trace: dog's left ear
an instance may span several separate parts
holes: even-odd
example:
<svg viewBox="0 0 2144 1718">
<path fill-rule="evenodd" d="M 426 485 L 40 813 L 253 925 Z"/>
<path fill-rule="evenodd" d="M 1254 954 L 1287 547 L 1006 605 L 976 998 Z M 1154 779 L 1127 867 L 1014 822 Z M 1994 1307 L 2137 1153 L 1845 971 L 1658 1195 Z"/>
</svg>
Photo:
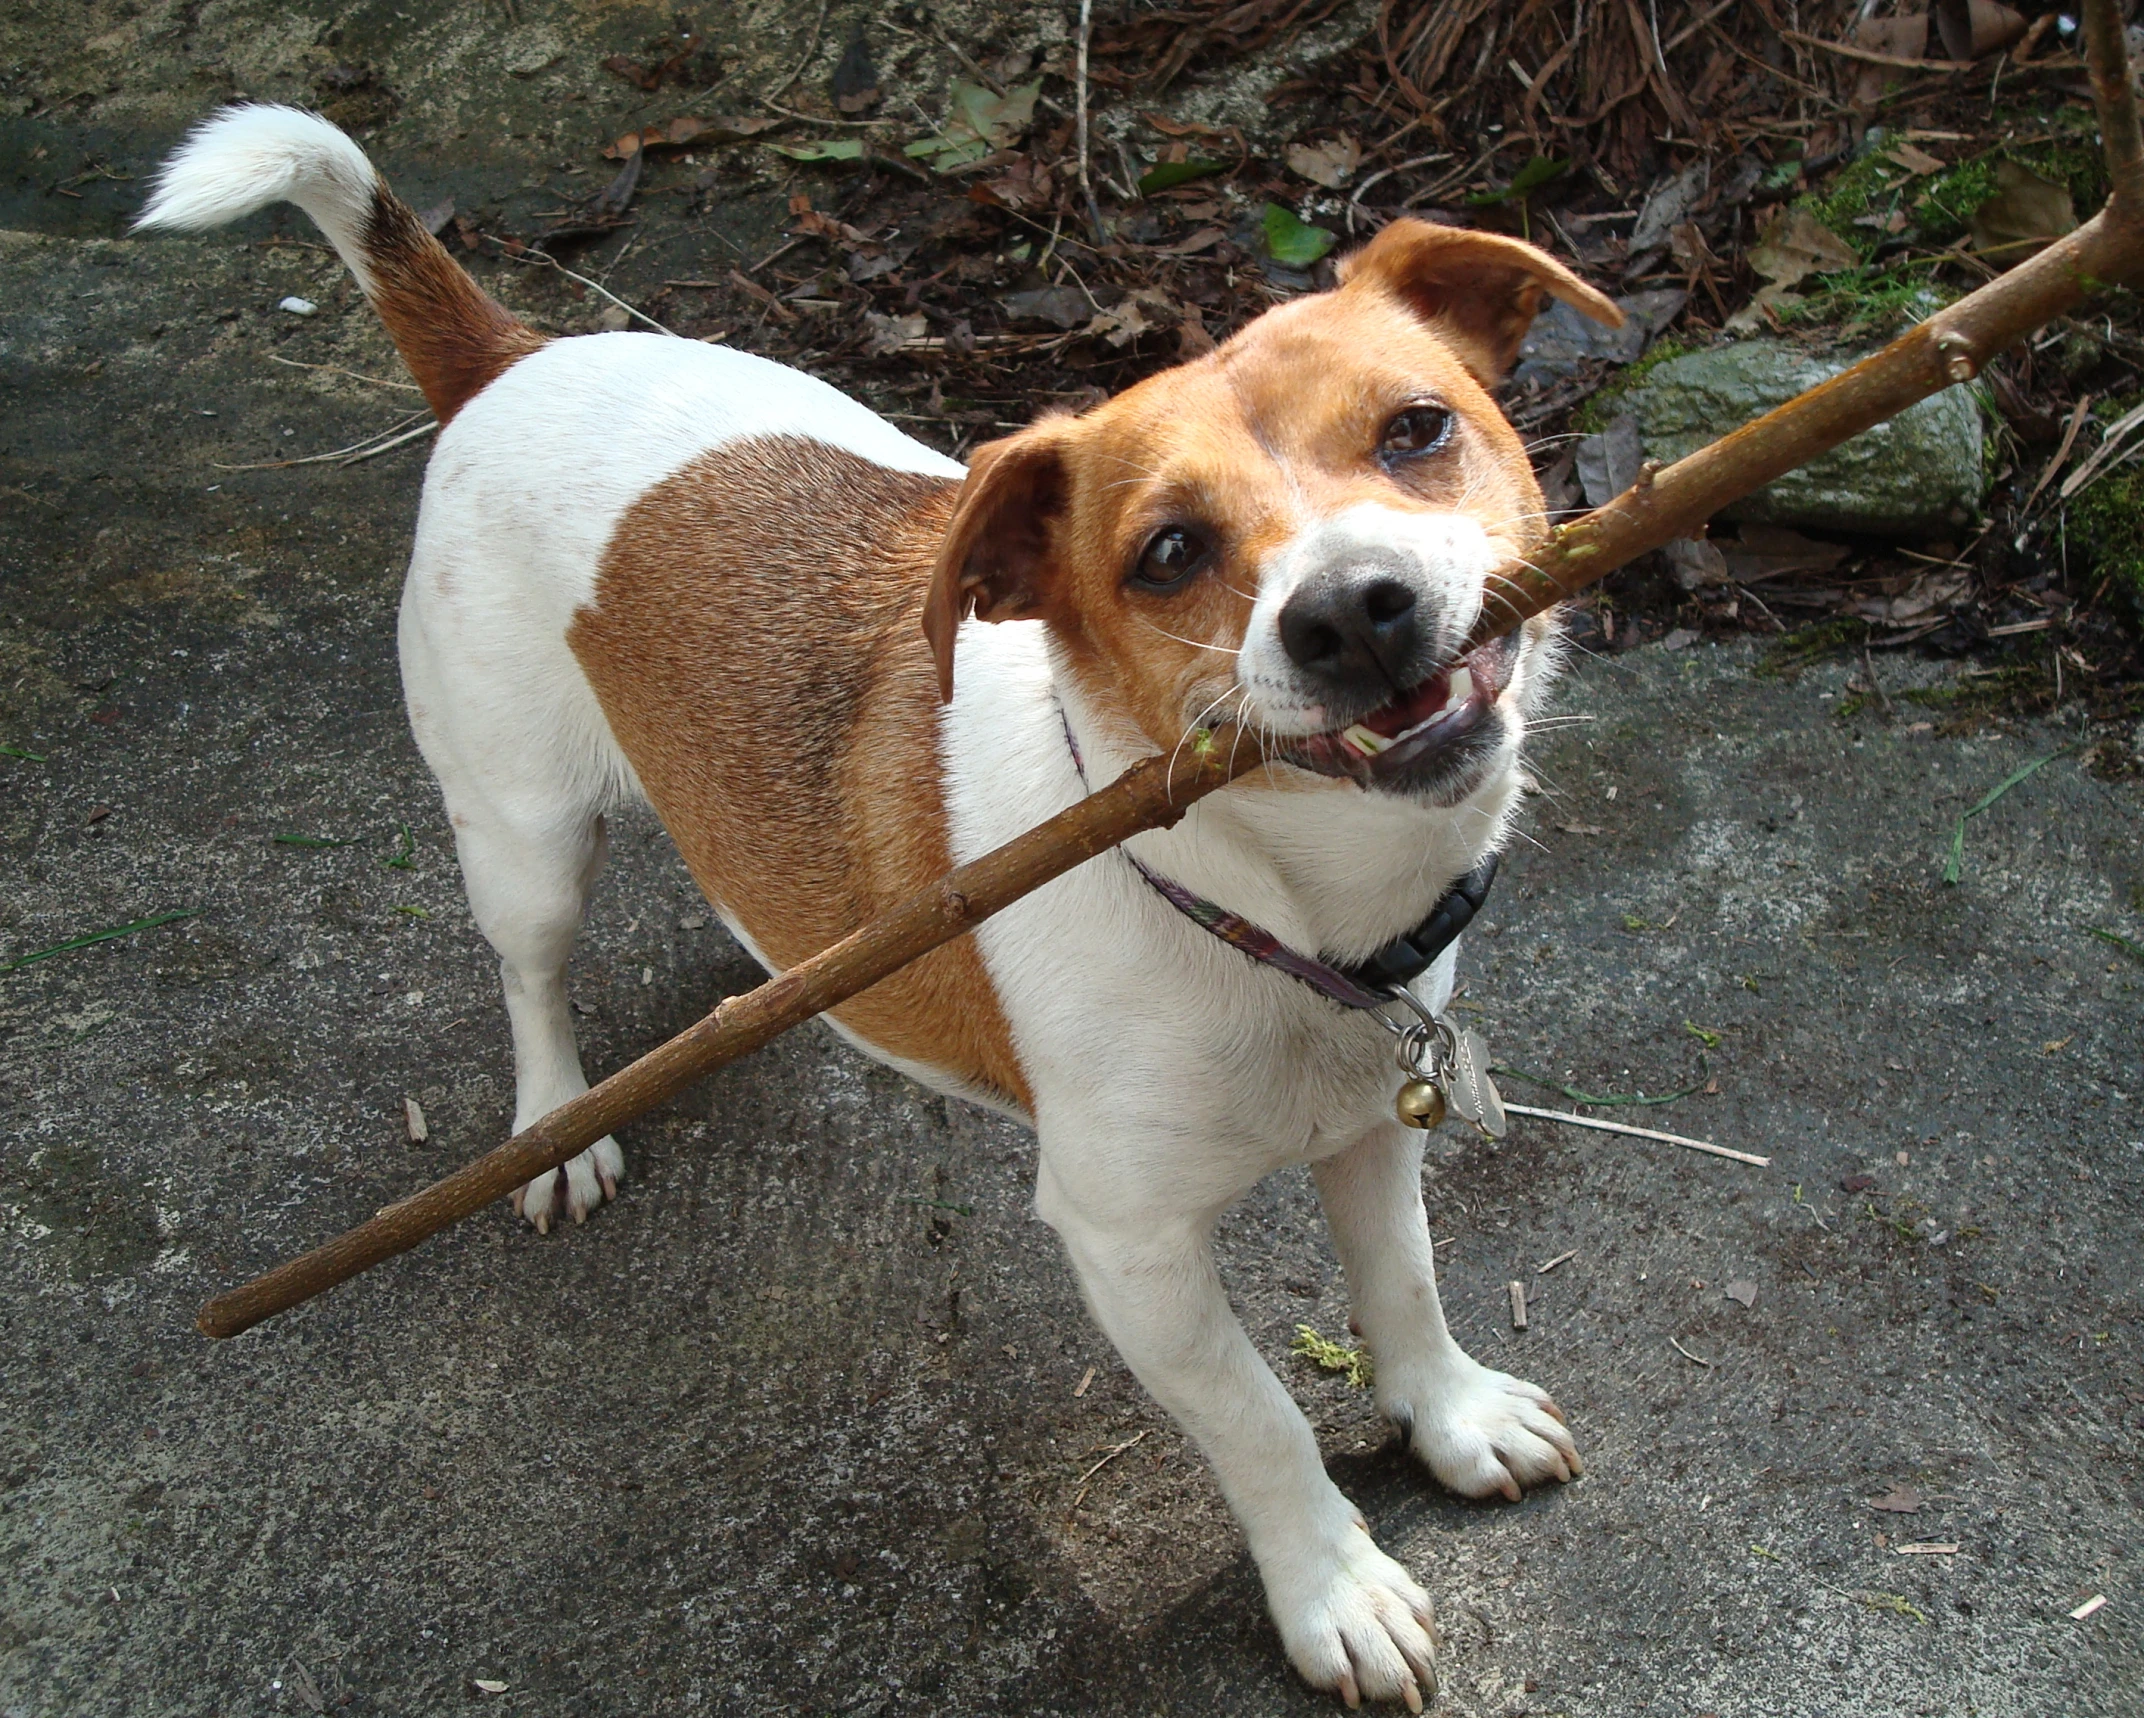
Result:
<svg viewBox="0 0 2144 1718">
<path fill-rule="evenodd" d="M 1486 387 L 1495 387 L 1509 370 L 1523 338 L 1546 298 L 1557 297 L 1606 327 L 1621 327 L 1625 317 L 1616 305 L 1538 247 L 1502 236 L 1402 218 L 1392 222 L 1367 246 L 1338 265 L 1345 291 L 1379 291 L 1397 298 L 1447 340 L 1472 375 Z"/>
<path fill-rule="evenodd" d="M 1056 551 L 1056 525 L 1067 500 L 1068 480 L 1059 423 L 1044 423 L 976 449 L 938 556 L 924 606 L 922 626 L 935 658 L 942 701 L 952 697 L 955 641 L 961 623 L 971 611 L 986 622 L 1020 618 L 1039 613 Z"/>
</svg>

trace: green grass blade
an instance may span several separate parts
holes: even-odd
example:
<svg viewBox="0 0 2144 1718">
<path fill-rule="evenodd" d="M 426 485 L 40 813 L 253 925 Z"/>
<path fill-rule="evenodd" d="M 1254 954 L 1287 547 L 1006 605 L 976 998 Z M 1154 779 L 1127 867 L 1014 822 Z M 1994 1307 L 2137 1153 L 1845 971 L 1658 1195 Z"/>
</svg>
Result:
<svg viewBox="0 0 2144 1718">
<path fill-rule="evenodd" d="M 143 930 L 197 916 L 199 909 L 188 909 L 149 917 L 90 933 L 0 964 L 0 973 L 9 973 L 44 959 Z"/>
</svg>

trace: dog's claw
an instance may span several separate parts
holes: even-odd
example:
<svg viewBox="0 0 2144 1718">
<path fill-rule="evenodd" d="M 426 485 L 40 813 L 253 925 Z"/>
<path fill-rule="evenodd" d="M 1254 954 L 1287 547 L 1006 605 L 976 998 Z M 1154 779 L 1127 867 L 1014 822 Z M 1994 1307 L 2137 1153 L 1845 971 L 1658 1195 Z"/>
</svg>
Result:
<svg viewBox="0 0 2144 1718">
<path fill-rule="evenodd" d="M 1338 1685 L 1338 1693 L 1349 1710 L 1359 1709 L 1360 1697 L 1358 1687 L 1351 1671 L 1342 1671 Z"/>
<path fill-rule="evenodd" d="M 578 1227 L 601 1205 L 616 1195 L 624 1170 L 623 1154 L 615 1140 L 606 1137 L 559 1167 L 536 1176 L 514 1195 L 514 1209 L 541 1234 L 548 1234 L 554 1222 L 563 1227 L 568 1218 Z"/>
</svg>

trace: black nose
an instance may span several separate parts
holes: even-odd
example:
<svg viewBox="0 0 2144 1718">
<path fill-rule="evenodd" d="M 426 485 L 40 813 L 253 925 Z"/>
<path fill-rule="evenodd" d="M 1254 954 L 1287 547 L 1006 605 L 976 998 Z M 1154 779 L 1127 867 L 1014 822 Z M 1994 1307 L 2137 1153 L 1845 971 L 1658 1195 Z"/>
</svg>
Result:
<svg viewBox="0 0 2144 1718">
<path fill-rule="evenodd" d="M 1419 676 L 1412 671 L 1421 638 L 1414 591 L 1389 575 L 1339 575 L 1316 577 L 1295 592 L 1283 606 L 1278 622 L 1282 644 L 1290 660 L 1310 675 L 1337 688 L 1359 687 L 1364 683 L 1393 690 L 1403 689 Z"/>
</svg>

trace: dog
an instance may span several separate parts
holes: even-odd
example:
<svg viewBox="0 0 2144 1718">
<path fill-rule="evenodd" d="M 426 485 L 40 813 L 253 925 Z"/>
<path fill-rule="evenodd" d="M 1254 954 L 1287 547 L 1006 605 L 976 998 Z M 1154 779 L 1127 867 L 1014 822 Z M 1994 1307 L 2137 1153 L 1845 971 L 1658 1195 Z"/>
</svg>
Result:
<svg viewBox="0 0 2144 1718">
<path fill-rule="evenodd" d="M 1288 1657 L 1312 1686 L 1419 1708 L 1438 1680 L 1431 1601 L 1325 1473 L 1311 1427 L 1230 1311 L 1209 1247 L 1217 1217 L 1282 1165 L 1309 1164 L 1375 1368 L 1376 1403 L 1443 1485 L 1478 1498 L 1580 1474 L 1579 1452 L 1548 1394 L 1464 1354 L 1442 1318 L 1420 1184 L 1423 1135 L 1394 1116 L 1403 1068 L 1380 1021 L 1211 933 L 1219 917 L 1330 970 L 1388 948 L 1502 844 L 1521 793 L 1520 745 L 1557 660 L 1552 616 L 1462 655 L 1495 571 L 1542 541 L 1543 501 L 1520 441 L 1490 396 L 1547 296 L 1613 325 L 1616 307 L 1545 253 L 1512 239 L 1399 219 L 1340 265 L 1338 288 L 1280 303 L 1208 354 L 979 448 L 965 469 L 816 378 L 731 348 L 636 331 L 547 340 L 488 298 L 332 124 L 294 109 L 255 104 L 213 116 L 166 163 L 139 226 L 200 230 L 285 199 L 316 221 L 378 312 L 443 427 L 427 475 L 398 631 L 410 726 L 441 788 L 474 916 L 499 957 L 515 1056 L 517 1131 L 585 1088 L 563 978 L 614 807 L 645 797 L 738 942 L 776 973 L 1204 726 L 1257 734 L 1273 762 L 1119 851 L 1097 857 L 833 1011 L 842 1037 L 927 1086 L 1031 1122 L 1038 1136 L 1037 1212 L 1059 1235 L 1092 1312 L 1138 1378 L 1202 1449 L 1245 1534 Z M 615 1195 L 624 1156 L 609 1137 L 515 1195 L 539 1231 Z M 1412 979 L 1409 995 L 1432 1018 L 1450 1001 L 1456 944 Z"/>
</svg>

